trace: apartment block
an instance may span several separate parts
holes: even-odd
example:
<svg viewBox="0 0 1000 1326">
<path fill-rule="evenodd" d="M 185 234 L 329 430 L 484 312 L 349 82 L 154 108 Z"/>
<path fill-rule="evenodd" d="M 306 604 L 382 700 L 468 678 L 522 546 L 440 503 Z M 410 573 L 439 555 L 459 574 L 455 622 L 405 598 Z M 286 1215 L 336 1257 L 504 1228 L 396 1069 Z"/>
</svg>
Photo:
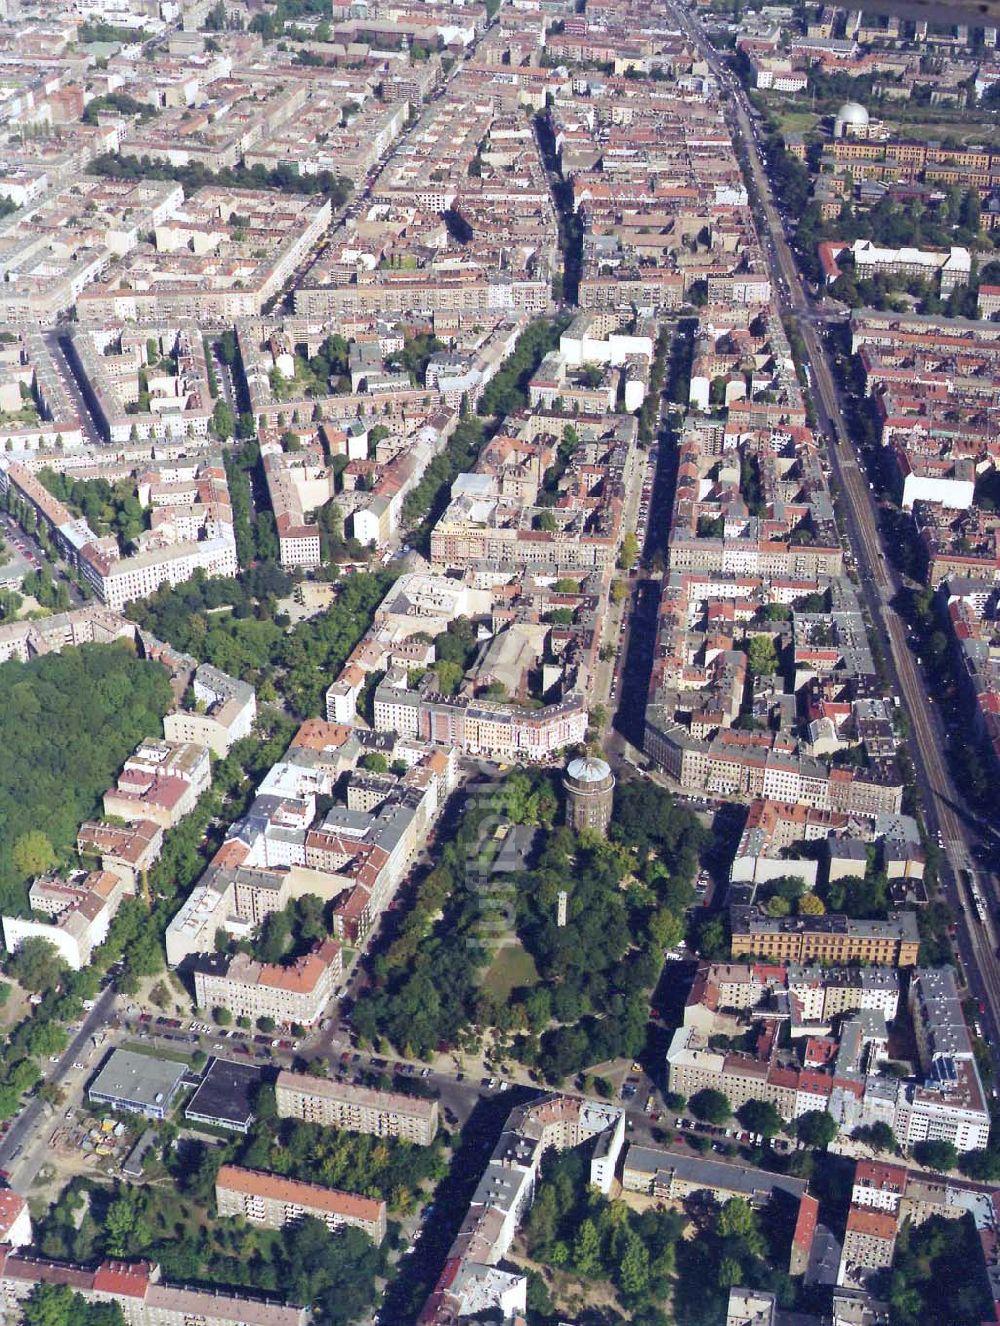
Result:
<svg viewBox="0 0 1000 1326">
<path fill-rule="evenodd" d="M 977 303 L 977 310 L 979 317 L 985 320 L 992 320 L 1000 311 L 1000 286 L 983 283 L 979 288 Z"/>
<path fill-rule="evenodd" d="M 318 455 L 312 450 L 285 455 L 280 445 L 262 446 L 263 472 L 278 534 L 280 561 L 284 568 L 315 568 L 321 562 L 321 544 L 319 527 L 315 519 L 306 519 L 306 511 L 313 512 L 326 504 L 333 492 L 332 472 L 328 471 L 320 451 Z"/>
<path fill-rule="evenodd" d="M 51 450 L 75 451 L 83 446 L 83 433 L 79 410 L 62 378 L 51 350 L 42 335 L 24 328 L 0 350 L 0 404 L 5 415 L 9 411 L 11 418 L 0 421 L 0 448 L 20 454 Z"/>
<path fill-rule="evenodd" d="M 32 1227 L 28 1204 L 24 1198 L 10 1189 L 0 1190 L 0 1246 L 5 1245 L 13 1250 L 32 1243 Z"/>
<path fill-rule="evenodd" d="M 735 1287 L 730 1289 L 727 1306 L 725 1326 L 773 1326 L 776 1319 L 776 1295 L 762 1291 Z"/>
<path fill-rule="evenodd" d="M 909 1004 L 924 1079 L 909 1086 L 897 1112 L 896 1136 L 904 1146 L 927 1140 L 946 1140 L 960 1151 L 982 1148 L 987 1144 L 990 1126 L 989 1112 L 952 968 L 919 968 L 911 976 Z"/>
<path fill-rule="evenodd" d="M 782 1193 L 798 1203 L 806 1193 L 807 1181 L 750 1167 L 673 1153 L 659 1148 L 628 1145 L 622 1175 L 622 1186 L 625 1191 L 642 1193 L 666 1200 L 681 1200 L 698 1192 L 708 1192 L 720 1205 L 736 1197 L 756 1207 L 765 1206 L 776 1193 Z"/>
<path fill-rule="evenodd" d="M 849 1210 L 837 1280 L 837 1284 L 862 1287 L 874 1272 L 891 1266 L 893 1257 L 897 1232 L 897 1217 L 885 1211 L 852 1206 Z"/>
<path fill-rule="evenodd" d="M 153 513 L 151 528 L 138 537 L 139 549 L 124 557 L 115 536 L 98 537 L 83 518 L 78 518 L 49 492 L 24 465 L 0 456 L 0 493 L 7 494 L 16 518 L 29 508 L 47 529 L 59 554 L 79 569 L 99 601 L 116 611 L 129 602 L 149 596 L 164 584 L 175 586 L 190 578 L 198 568 L 210 575 L 233 577 L 239 571 L 228 491 L 222 461 L 192 466 L 195 483 L 176 495 L 179 501 L 170 506 L 161 506 Z M 147 476 L 147 485 L 152 485 L 152 475 Z"/>
<path fill-rule="evenodd" d="M 475 472 L 460 476 L 452 486 L 451 501 L 436 523 L 431 537 L 431 560 L 440 566 L 461 568 L 487 563 L 503 569 L 554 567 L 561 572 L 582 572 L 613 567 L 623 535 L 622 521 L 623 499 L 637 464 L 634 420 L 609 413 L 606 402 L 588 412 L 599 421 L 592 442 L 575 450 L 568 467 L 562 499 L 554 506 L 542 507 L 538 502 L 544 470 L 555 458 L 558 435 L 576 416 L 548 418 L 549 438 L 522 438 L 519 447 L 501 438 L 481 457 Z M 541 450 L 537 484 L 521 481 L 516 488 L 506 483 L 506 470 L 531 455 Z M 545 450 L 552 452 L 546 463 Z"/>
<path fill-rule="evenodd" d="M 191 320 L 203 325 L 231 325 L 234 319 L 259 315 L 264 305 L 283 286 L 328 227 L 332 216 L 330 199 L 271 192 L 208 187 L 194 192 L 176 212 L 153 229 L 153 242 L 140 245 L 102 281 L 96 281 L 76 300 L 79 319 L 89 324 L 106 324 L 118 321 L 153 323 L 169 319 Z M 234 214 L 246 223 L 238 227 L 228 224 Z"/>
<path fill-rule="evenodd" d="M 332 795 L 343 774 L 353 769 L 364 754 L 373 749 L 391 760 L 397 738 L 309 719 L 262 782 L 247 816 L 234 826 L 193 891 L 169 925 L 166 936 L 167 960 L 174 966 L 195 955 L 213 955 L 219 927 L 240 938 L 294 898 L 313 893 L 332 903 L 335 938 L 356 947 L 363 944 L 412 862 L 453 786 L 455 765 L 443 749 L 409 741 L 405 743 L 407 772 L 392 779 L 381 802 L 366 812 L 335 804 L 317 820 L 317 797 Z"/>
<path fill-rule="evenodd" d="M 101 821 L 85 821 L 77 832 L 76 847 L 82 859 L 98 858 L 102 870 L 119 876 L 130 892 L 138 892 L 141 878 L 155 863 L 162 848 L 164 830 L 159 823 L 146 819 L 138 819 L 128 824 L 108 824 Z"/>
<path fill-rule="evenodd" d="M 463 1317 L 486 1314 L 505 1320 L 526 1313 L 527 1279 L 520 1270 L 501 1267 L 532 1200 L 542 1159 L 549 1147 L 560 1151 L 593 1142 L 589 1181 L 603 1193 L 609 1193 L 625 1135 L 625 1111 L 606 1102 L 550 1093 L 513 1109 L 478 1184 L 436 1284 L 418 1318 L 419 1326 L 447 1326 Z"/>
<path fill-rule="evenodd" d="M 282 1071 L 276 1082 L 277 1109 L 279 1116 L 377 1136 L 398 1137 L 418 1145 L 429 1145 L 435 1136 L 438 1120 L 437 1101 L 383 1091 L 379 1091 L 330 1080 L 315 1079 L 306 1075 Z"/>
<path fill-rule="evenodd" d="M 245 1017 L 255 1022 L 262 1017 L 271 1017 L 276 1023 L 312 1026 L 319 1021 L 342 978 L 342 946 L 334 939 L 323 941 L 310 953 L 287 965 L 259 963 L 241 952 L 228 960 L 203 956 L 193 960 L 196 1002 L 202 1008 L 226 1007 L 235 1017 Z"/>
<path fill-rule="evenodd" d="M 685 1006 L 685 1026 L 695 1019 L 714 1022 L 716 1011 L 750 1011 L 760 1008 L 773 999 L 780 1001 L 784 1013 L 786 998 L 792 1037 L 809 1033 L 809 1027 L 828 1023 L 842 1013 L 879 1010 L 888 1023 L 895 1017 L 898 1009 L 900 981 L 898 969 L 885 966 L 859 966 L 833 967 L 817 964 L 774 965 L 767 962 L 739 963 L 700 963 Z"/>
<path fill-rule="evenodd" d="M 229 1164 L 220 1167 L 215 1189 L 217 1210 L 220 1216 L 244 1218 L 248 1223 L 278 1230 L 307 1216 L 321 1220 L 332 1233 L 345 1226 L 359 1228 L 379 1245 L 386 1233 L 386 1202 Z"/>
<path fill-rule="evenodd" d="M 114 787 L 105 793 L 103 803 L 105 816 L 127 820 L 146 819 L 158 824 L 166 831 L 192 810 L 198 799 L 212 783 L 208 748 L 194 743 L 150 740 L 142 743 L 125 763 Z"/>
<path fill-rule="evenodd" d="M 117 613 L 108 610 L 99 604 L 89 604 L 82 607 L 35 620 L 12 621 L 0 626 L 0 662 L 13 658 L 23 662 L 48 653 L 57 653 L 66 647 L 90 643 L 109 643 L 121 639 L 134 642 L 137 635 L 137 627 Z"/>
<path fill-rule="evenodd" d="M 124 896 L 131 891 L 120 875 L 104 870 L 80 872 L 67 883 L 58 879 L 35 879 L 29 892 L 32 910 L 44 912 L 52 919 L 48 921 L 4 915 L 1 919 L 5 946 L 12 954 L 28 939 L 41 938 L 51 944 L 71 969 L 80 970 L 90 962 L 94 950 L 106 939 L 112 921 Z"/>
<path fill-rule="evenodd" d="M 828 1022 L 842 1013 L 860 1010 L 880 1010 L 888 1024 L 895 1017 L 899 1006 L 900 980 L 898 969 L 888 966 L 849 966 L 836 968 L 792 965 L 786 971 L 789 999 L 800 1004 L 802 1021 Z"/>
<path fill-rule="evenodd" d="M 195 1289 L 163 1282 L 158 1264 L 147 1262 L 104 1261 L 95 1269 L 27 1256 L 0 1244 L 0 1313 L 13 1320 L 19 1319 L 24 1303 L 40 1285 L 66 1286 L 90 1303 L 117 1303 L 129 1326 L 307 1326 L 309 1315 L 306 1309 L 277 1301 L 224 1292 Z"/>
<path fill-rule="evenodd" d="M 905 1195 L 907 1186 L 907 1170 L 904 1166 L 872 1161 L 857 1161 L 851 1193 L 851 1204 L 856 1207 L 883 1211 L 894 1214 L 898 1211 Z"/>
<path fill-rule="evenodd" d="M 871 279 L 877 274 L 906 276 L 925 279 L 937 277 L 942 298 L 960 286 L 968 284 L 971 272 L 971 256 L 966 248 L 952 246 L 948 251 L 920 249 L 914 247 L 888 248 L 863 239 L 844 247 L 851 253 L 859 279 Z M 831 244 L 831 250 L 839 247 Z"/>
<path fill-rule="evenodd" d="M 904 1147 L 928 1139 L 945 1139 L 962 1151 L 985 1145 L 989 1118 L 950 968 L 917 970 L 911 979 L 910 1011 L 922 1057 L 918 1075 L 905 1080 L 882 1070 L 888 1038 L 886 1022 L 898 1012 L 899 970 L 885 966 L 833 967 L 760 960 L 750 963 L 701 963 L 695 976 L 683 1011 L 683 1024 L 674 1031 L 665 1059 L 670 1090 L 689 1096 L 707 1087 L 724 1093 L 734 1110 L 752 1100 L 770 1102 L 786 1121 L 813 1110 L 827 1111 L 845 1134 L 876 1123 L 888 1124 Z M 896 1211 L 906 1184 L 906 1172 L 896 1166 L 863 1162 L 858 1166 L 855 1204 L 866 1209 Z M 716 1037 L 731 1039 L 742 1033 L 739 1048 L 727 1048 Z M 787 1025 L 787 1039 L 777 1033 Z"/>
<path fill-rule="evenodd" d="M 92 417 L 105 441 L 118 444 L 139 440 L 155 442 L 181 438 L 208 441 L 213 405 L 202 333 L 198 326 L 181 320 L 138 329 L 121 326 L 74 328 L 68 340 L 68 356 L 81 383 Z"/>
<path fill-rule="evenodd" d="M 558 751 L 582 741 L 589 721 L 582 696 L 533 710 L 493 701 L 443 696 L 426 687 L 417 693 L 409 690 L 405 672 L 388 676 L 375 690 L 375 730 L 397 732 L 492 759 L 534 762 L 549 759 Z"/>
<path fill-rule="evenodd" d="M 255 689 L 247 683 L 229 676 L 210 664 L 201 663 L 196 669 L 191 683 L 193 708 L 175 710 L 164 717 L 164 734 L 167 741 L 193 743 L 206 747 L 222 759 L 234 744 L 251 735 L 257 711 Z"/>
<path fill-rule="evenodd" d="M 927 554 L 926 579 L 935 588 L 950 577 L 997 580 L 996 513 L 973 502 L 977 475 L 997 466 L 994 424 L 997 408 L 996 384 L 1000 381 L 1000 328 L 995 321 L 944 318 L 937 315 L 895 314 L 862 309 L 852 316 L 852 347 L 865 373 L 865 391 L 877 406 L 883 443 L 895 461 L 901 503 L 913 512 L 918 534 Z M 911 366 L 906 359 L 912 354 L 917 357 Z"/>
<path fill-rule="evenodd" d="M 751 954 L 764 958 L 793 963 L 820 961 L 841 965 L 860 959 L 873 964 L 900 967 L 916 966 L 919 947 L 919 937 L 915 915 L 911 912 L 893 912 L 886 921 L 853 919 L 842 915 L 772 918 L 756 907 L 738 905 L 731 909 L 732 938 L 731 953 L 734 958 Z"/>
<path fill-rule="evenodd" d="M 113 180 L 84 175 L 80 170 L 0 222 L 0 242 L 4 250 L 5 281 L 0 304 L 0 319 L 5 324 L 54 324 L 58 316 L 73 307 L 89 284 L 97 282 L 114 259 L 123 259 L 149 232 L 183 204 L 183 188 L 175 182 Z"/>
</svg>

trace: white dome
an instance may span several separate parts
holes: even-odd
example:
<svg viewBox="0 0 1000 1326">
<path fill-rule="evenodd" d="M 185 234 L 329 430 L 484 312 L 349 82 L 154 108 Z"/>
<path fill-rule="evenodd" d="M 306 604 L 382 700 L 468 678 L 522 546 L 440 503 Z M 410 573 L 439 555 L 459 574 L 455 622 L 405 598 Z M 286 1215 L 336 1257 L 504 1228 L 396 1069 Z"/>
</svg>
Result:
<svg viewBox="0 0 1000 1326">
<path fill-rule="evenodd" d="M 585 783 L 596 783 L 602 781 L 610 776 L 611 772 L 610 766 L 603 759 L 588 756 L 576 758 L 570 762 L 567 768 L 567 775 L 576 782 Z"/>
<path fill-rule="evenodd" d="M 836 121 L 840 124 L 849 124 L 859 126 L 867 126 L 869 122 L 869 114 L 864 106 L 856 102 L 845 102 L 839 109 L 836 116 Z"/>
</svg>

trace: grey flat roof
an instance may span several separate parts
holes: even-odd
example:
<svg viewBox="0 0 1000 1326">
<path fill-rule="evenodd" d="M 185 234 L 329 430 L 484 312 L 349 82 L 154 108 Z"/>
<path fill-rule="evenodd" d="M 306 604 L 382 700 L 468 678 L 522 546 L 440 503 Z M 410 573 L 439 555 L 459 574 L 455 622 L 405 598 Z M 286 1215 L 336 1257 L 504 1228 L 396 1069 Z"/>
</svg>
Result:
<svg viewBox="0 0 1000 1326">
<path fill-rule="evenodd" d="M 126 1176 L 137 1178 L 141 1177 L 144 1158 L 149 1150 L 156 1144 L 157 1135 L 153 1127 L 147 1127 L 128 1155 L 122 1167 L 123 1172 Z"/>
<path fill-rule="evenodd" d="M 99 1097 L 113 1101 L 120 1100 L 147 1108 L 167 1108 L 186 1071 L 184 1064 L 117 1048 L 112 1053 L 89 1088 L 91 1098 Z"/>
<path fill-rule="evenodd" d="M 683 1182 L 696 1183 L 708 1189 L 719 1188 L 751 1195 L 764 1190 L 781 1190 L 799 1200 L 808 1187 L 805 1180 L 755 1168 L 713 1160 L 685 1156 L 661 1149 L 630 1145 L 627 1153 L 625 1167 L 634 1170 L 671 1173 Z"/>
<path fill-rule="evenodd" d="M 242 1130 L 248 1127 L 253 1118 L 252 1098 L 262 1079 L 262 1071 L 254 1065 L 214 1058 L 206 1069 L 202 1081 L 184 1111 L 185 1118 L 209 1121 L 217 1126 L 232 1127 Z"/>
</svg>

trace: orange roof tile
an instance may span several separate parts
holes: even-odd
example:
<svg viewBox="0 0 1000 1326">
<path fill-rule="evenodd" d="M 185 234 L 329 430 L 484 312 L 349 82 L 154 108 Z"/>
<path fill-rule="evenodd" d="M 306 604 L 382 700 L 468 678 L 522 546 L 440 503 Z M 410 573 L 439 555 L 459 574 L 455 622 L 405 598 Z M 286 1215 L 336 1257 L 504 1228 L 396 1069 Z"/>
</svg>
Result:
<svg viewBox="0 0 1000 1326">
<path fill-rule="evenodd" d="M 792 1241 L 795 1246 L 807 1251 L 811 1248 L 815 1234 L 818 1218 L 819 1204 L 816 1198 L 806 1192 L 801 1197 Z"/>
<path fill-rule="evenodd" d="M 849 1210 L 846 1227 L 847 1233 L 855 1233 L 891 1241 L 895 1239 L 897 1231 L 897 1221 L 895 1216 L 886 1212 L 852 1206 Z"/>
<path fill-rule="evenodd" d="M 128 1263 L 116 1261 L 105 1261 L 96 1269 L 94 1281 L 94 1291 L 137 1298 L 144 1298 L 152 1277 L 152 1265 L 147 1262 Z"/>
<path fill-rule="evenodd" d="M 322 1210 L 335 1215 L 376 1223 L 380 1220 L 385 1205 L 381 1201 L 346 1192 L 233 1165 L 225 1165 L 220 1168 L 217 1183 L 220 1188 L 294 1205 Z"/>
<path fill-rule="evenodd" d="M 19 1194 L 9 1189 L 0 1189 L 0 1242 L 20 1215 L 25 1207 L 26 1203 L 24 1198 Z"/>
</svg>

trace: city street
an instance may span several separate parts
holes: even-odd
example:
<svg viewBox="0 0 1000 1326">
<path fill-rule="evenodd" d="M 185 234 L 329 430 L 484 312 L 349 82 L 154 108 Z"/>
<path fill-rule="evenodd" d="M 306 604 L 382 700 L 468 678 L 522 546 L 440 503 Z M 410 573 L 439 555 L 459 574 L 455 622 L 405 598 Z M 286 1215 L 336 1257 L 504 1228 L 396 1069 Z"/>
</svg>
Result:
<svg viewBox="0 0 1000 1326">
<path fill-rule="evenodd" d="M 631 575 L 627 581 L 630 591 L 629 596 L 617 604 L 610 602 L 601 643 L 615 650 L 611 659 L 597 662 L 595 682 L 592 691 L 592 705 L 603 704 L 613 714 L 619 703 L 621 675 L 628 646 L 628 633 L 637 582 Z M 656 452 L 652 449 L 645 456 L 642 464 L 637 465 L 630 490 L 627 494 L 622 519 L 622 527 L 627 532 L 636 532 L 641 550 L 643 543 L 643 533 L 648 515 L 643 515 L 643 505 L 654 480 L 656 465 Z"/>
<path fill-rule="evenodd" d="M 914 740 L 909 743 L 929 833 L 940 833 L 944 851 L 941 874 L 944 891 L 957 916 L 959 948 L 971 994 L 985 1004 L 984 1024 L 995 1059 L 1000 1036 L 1000 975 L 991 923 L 980 924 L 966 910 L 958 872 L 969 860 L 980 835 L 952 780 L 944 755 L 946 738 L 906 638 L 905 625 L 891 603 L 903 585 L 886 557 L 880 538 L 875 499 L 846 429 L 826 350 L 822 342 L 772 195 L 752 125 L 745 93 L 701 35 L 696 22 L 679 10 L 678 20 L 703 49 L 709 64 L 730 96 L 737 140 L 742 142 L 750 168 L 753 189 L 768 228 L 764 241 L 779 307 L 797 325 L 805 343 L 820 429 L 830 441 L 827 452 L 843 499 L 839 506 L 857 563 L 862 598 L 885 645 L 886 660 L 894 686 L 911 721 Z"/>
<path fill-rule="evenodd" d="M 276 1048 L 274 1041 L 253 1032 L 213 1027 L 209 1032 L 192 1032 L 189 1018 L 176 1028 L 163 1028 L 133 1005 L 131 1014 L 116 1009 L 116 991 L 109 984 L 86 1017 L 68 1047 L 46 1076 L 46 1081 L 63 1089 L 64 1097 L 57 1106 L 35 1098 L 29 1102 L 0 1143 L 0 1168 L 5 1169 L 20 1191 L 29 1187 L 46 1160 L 49 1134 L 63 1113 L 81 1105 L 87 1085 L 106 1055 L 118 1045 L 141 1040 L 149 1049 L 191 1055 L 198 1049 L 208 1054 L 272 1070 L 301 1068 L 303 1062 L 319 1057 L 329 1061 L 329 1075 L 349 1082 L 373 1076 L 388 1076 L 405 1089 L 407 1077 L 421 1083 L 438 1099 L 442 1126 L 450 1131 L 465 1125 L 481 1099 L 497 1099 L 513 1090 L 536 1089 L 519 1070 L 518 1079 L 483 1076 L 482 1066 L 471 1061 L 464 1070 L 441 1055 L 434 1067 L 353 1048 L 345 1027 L 335 1021 L 326 1032 L 318 1030 L 302 1039 L 296 1050 Z M 628 1127 L 634 1141 L 653 1142 L 656 1123 L 643 1106 L 652 1095 L 657 1120 L 664 1108 L 652 1080 L 643 1073 L 634 1073 L 636 1089 L 628 1108 Z"/>
<path fill-rule="evenodd" d="M 618 647 L 614 667 L 614 724 L 605 741 L 605 754 L 614 768 L 632 759 L 641 750 L 646 702 L 656 640 L 661 583 L 661 573 L 641 570 L 632 580 L 630 600 L 618 626 Z M 654 555 L 665 553 L 665 532 L 669 524 L 673 478 L 671 449 L 665 441 L 664 418 L 668 405 L 665 394 L 660 396 L 655 431 L 656 440 L 649 450 L 638 525 L 636 531 L 642 551 L 642 565 L 648 567 Z"/>
<path fill-rule="evenodd" d="M 14 1121 L 0 1144 L 0 1169 L 7 1170 L 18 1189 L 30 1185 L 43 1160 L 48 1132 L 47 1121 L 55 1111 L 36 1096 L 31 1099 Z M 45 1077 L 47 1082 L 64 1090 L 67 1098 L 59 1108 L 64 1110 L 78 1099 L 88 1075 L 84 1068 L 94 1047 L 91 1038 L 105 1031 L 113 1015 L 115 989 L 109 985 L 101 994 L 73 1037 L 66 1050 Z"/>
<path fill-rule="evenodd" d="M 64 341 L 59 327 L 42 333 L 42 337 L 62 386 L 79 417 L 83 432 L 85 444 L 96 447 L 104 444 L 105 440 L 82 389 L 71 362 L 64 351 Z"/>
</svg>

